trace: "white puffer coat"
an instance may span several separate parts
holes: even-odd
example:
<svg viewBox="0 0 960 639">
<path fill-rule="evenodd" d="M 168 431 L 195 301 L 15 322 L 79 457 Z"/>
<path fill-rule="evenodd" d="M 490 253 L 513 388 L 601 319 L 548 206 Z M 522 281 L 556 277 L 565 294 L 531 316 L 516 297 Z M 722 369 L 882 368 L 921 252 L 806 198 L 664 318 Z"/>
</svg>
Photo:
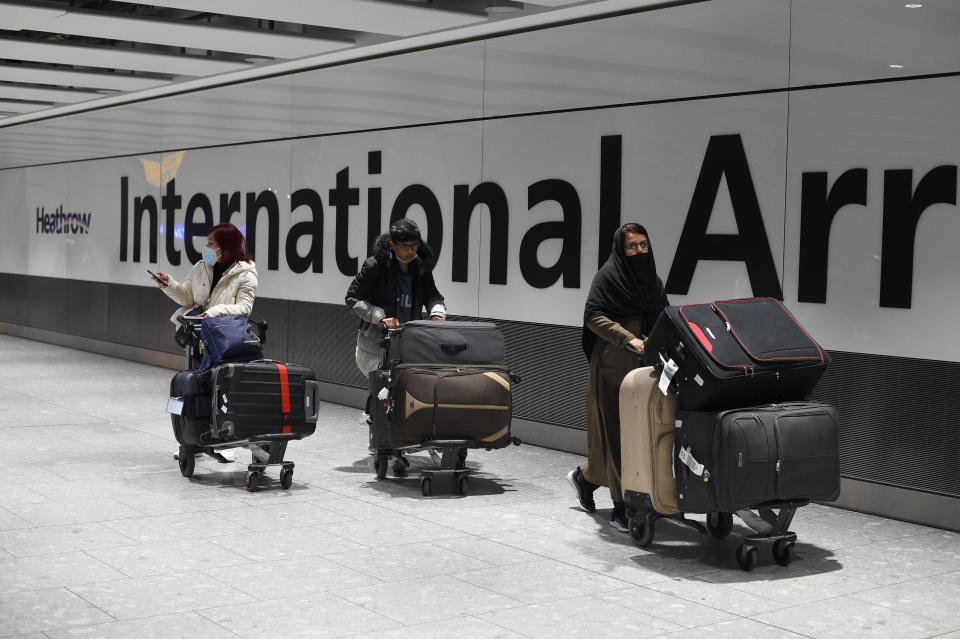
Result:
<svg viewBox="0 0 960 639">
<path fill-rule="evenodd" d="M 161 289 L 169 297 L 182 306 L 171 316 L 170 321 L 179 327 L 177 317 L 188 312 L 197 306 L 203 306 L 208 316 L 242 315 L 248 317 L 252 309 L 258 282 L 258 277 L 254 262 L 237 261 L 223 275 L 211 292 L 210 286 L 213 276 L 213 267 L 206 264 L 201 260 L 195 264 L 183 283 L 177 282 L 173 277 L 169 278 L 168 286 Z"/>
</svg>

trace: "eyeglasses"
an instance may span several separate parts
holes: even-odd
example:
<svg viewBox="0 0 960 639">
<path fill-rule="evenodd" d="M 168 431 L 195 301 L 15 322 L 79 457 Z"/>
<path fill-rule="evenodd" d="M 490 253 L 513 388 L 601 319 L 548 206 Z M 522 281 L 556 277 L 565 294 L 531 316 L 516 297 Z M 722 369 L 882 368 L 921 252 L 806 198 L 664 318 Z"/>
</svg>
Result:
<svg viewBox="0 0 960 639">
<path fill-rule="evenodd" d="M 624 246 L 624 250 L 628 251 L 649 250 L 650 245 L 648 241 L 642 241 L 638 243 L 629 243 Z"/>
<path fill-rule="evenodd" d="M 416 251 L 419 247 L 419 242 L 413 241 L 415 242 L 398 242 L 394 243 L 394 248 L 410 251 Z"/>
</svg>

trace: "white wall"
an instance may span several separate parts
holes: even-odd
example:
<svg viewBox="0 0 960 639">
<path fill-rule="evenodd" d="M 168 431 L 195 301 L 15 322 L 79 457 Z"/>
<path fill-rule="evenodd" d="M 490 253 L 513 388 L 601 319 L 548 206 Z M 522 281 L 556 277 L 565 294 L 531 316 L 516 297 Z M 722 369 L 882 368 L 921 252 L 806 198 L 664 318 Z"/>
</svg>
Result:
<svg viewBox="0 0 960 639">
<path fill-rule="evenodd" d="M 146 232 L 140 262 L 120 261 L 121 177 L 128 182 L 127 215 L 132 215 L 133 197 L 154 197 L 162 225 L 156 269 L 183 275 L 187 265 L 170 266 L 165 253 L 166 222 L 160 199 L 165 189 L 149 182 L 142 160 L 158 163 L 184 149 L 174 182 L 182 201 L 174 222 L 182 225 L 187 202 L 199 191 L 209 196 L 219 222 L 219 194 L 274 192 L 279 203 L 280 268 L 268 269 L 266 223 L 258 224 L 257 255 L 262 295 L 339 304 L 350 278 L 336 263 L 337 214 L 328 197 L 339 171 L 349 167 L 350 185 L 358 189 L 358 203 L 350 208 L 347 253 L 365 256 L 369 189 L 381 189 L 383 226 L 399 193 L 412 184 L 423 184 L 436 196 L 443 218 L 443 244 L 436 278 L 454 313 L 576 327 L 597 261 L 601 190 L 601 139 L 619 136 L 621 146 L 621 220 L 645 222 L 653 239 L 659 272 L 667 280 L 711 141 L 741 142 L 768 243 L 768 251 L 787 304 L 828 349 L 960 361 L 960 347 L 946 318 L 958 311 L 960 258 L 953 246 L 959 225 L 954 178 L 953 202 L 935 203 L 924 211 L 917 228 L 910 308 L 880 307 L 881 262 L 887 258 L 900 272 L 908 267 L 901 252 L 882 252 L 886 170 L 911 170 L 914 188 L 935 167 L 960 164 L 960 58 L 958 10 L 945 0 L 915 10 L 858 0 L 719 0 L 438 49 L 0 130 L 0 148 L 15 149 L 40 131 L 55 132 L 64 147 L 89 149 L 90 158 L 118 151 L 132 156 L 0 171 L 0 202 L 4 234 L 0 271 L 146 285 Z M 866 205 L 850 204 L 838 211 L 830 232 L 826 303 L 798 302 L 803 175 L 826 172 L 829 186 L 848 169 L 867 169 Z M 528 188 L 546 179 L 567 182 L 583 217 L 579 245 L 567 247 L 575 286 L 535 287 L 526 280 L 519 261 L 522 239 L 538 224 L 565 219 L 558 202 L 528 206 Z M 454 188 L 485 182 L 502 187 L 509 208 L 506 284 L 489 284 L 490 220 L 482 206 L 471 219 L 468 282 L 453 282 Z M 323 202 L 323 273 L 293 273 L 285 263 L 284 248 L 290 226 L 309 218 L 306 207 L 290 211 L 290 195 L 305 187 L 317 191 Z M 756 294 L 743 261 L 699 261 L 687 295 L 671 294 L 673 304 Z M 65 211 L 91 213 L 89 234 L 43 234 L 36 231 L 36 208 L 50 212 L 62 205 Z M 738 233 L 726 174 L 713 204 L 707 234 Z M 535 255 L 543 267 L 556 263 L 563 247 L 559 239 L 544 241 Z M 382 173 L 369 175 L 368 152 L 380 151 Z M 409 216 L 425 223 L 425 212 L 413 205 Z M 310 247 L 306 237 L 296 244 L 302 254 Z M 723 155 L 729 169 L 737 157 Z"/>
</svg>

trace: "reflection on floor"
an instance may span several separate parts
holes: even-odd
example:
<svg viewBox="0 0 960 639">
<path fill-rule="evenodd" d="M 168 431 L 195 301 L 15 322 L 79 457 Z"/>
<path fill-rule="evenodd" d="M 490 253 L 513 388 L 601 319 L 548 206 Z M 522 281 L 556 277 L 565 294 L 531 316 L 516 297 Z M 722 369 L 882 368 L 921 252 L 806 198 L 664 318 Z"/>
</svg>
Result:
<svg viewBox="0 0 960 639">
<path fill-rule="evenodd" d="M 0 467 L 0 636 L 39 638 L 92 637 L 419 637 L 710 637 L 960 637 L 960 534 L 819 506 L 800 509 L 793 528 L 799 535 L 795 561 L 787 568 L 774 564 L 766 547 L 754 572 L 739 571 L 733 558 L 740 526 L 723 542 L 667 522 L 658 524 L 655 543 L 643 550 L 608 525 L 610 496 L 598 492 L 598 513 L 581 513 L 563 476 L 583 458 L 530 446 L 469 453 L 468 465 L 476 470 L 467 497 L 439 492 L 428 499 L 419 494 L 417 469 L 431 463 L 426 453 L 415 456 L 408 477 L 375 482 L 366 451 L 367 432 L 354 409 L 323 404 L 317 433 L 287 450 L 296 467 L 291 490 L 282 490 L 274 472 L 254 494 L 245 490 L 246 451 L 232 465 L 200 460 L 193 480 L 183 479 L 172 456 L 176 448 L 165 406 L 172 371 L 0 335 L 0 438 L 4 462 Z"/>
</svg>

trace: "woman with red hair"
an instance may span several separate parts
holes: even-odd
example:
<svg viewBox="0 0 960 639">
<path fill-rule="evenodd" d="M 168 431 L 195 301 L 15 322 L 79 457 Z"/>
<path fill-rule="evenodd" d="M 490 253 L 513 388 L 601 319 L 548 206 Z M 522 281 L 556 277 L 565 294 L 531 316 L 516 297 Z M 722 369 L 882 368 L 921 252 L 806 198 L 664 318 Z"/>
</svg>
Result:
<svg viewBox="0 0 960 639">
<path fill-rule="evenodd" d="M 250 316 L 258 283 L 258 275 L 251 255 L 247 254 L 244 236 L 234 224 L 225 223 L 212 227 L 208 233 L 206 246 L 202 252 L 202 259 L 195 264 L 183 284 L 166 274 L 157 272 L 162 289 L 166 295 L 182 306 L 171 317 L 172 322 L 178 326 L 177 317 L 186 314 L 199 307 L 203 308 L 202 315 L 210 317 L 229 315 Z"/>
</svg>

